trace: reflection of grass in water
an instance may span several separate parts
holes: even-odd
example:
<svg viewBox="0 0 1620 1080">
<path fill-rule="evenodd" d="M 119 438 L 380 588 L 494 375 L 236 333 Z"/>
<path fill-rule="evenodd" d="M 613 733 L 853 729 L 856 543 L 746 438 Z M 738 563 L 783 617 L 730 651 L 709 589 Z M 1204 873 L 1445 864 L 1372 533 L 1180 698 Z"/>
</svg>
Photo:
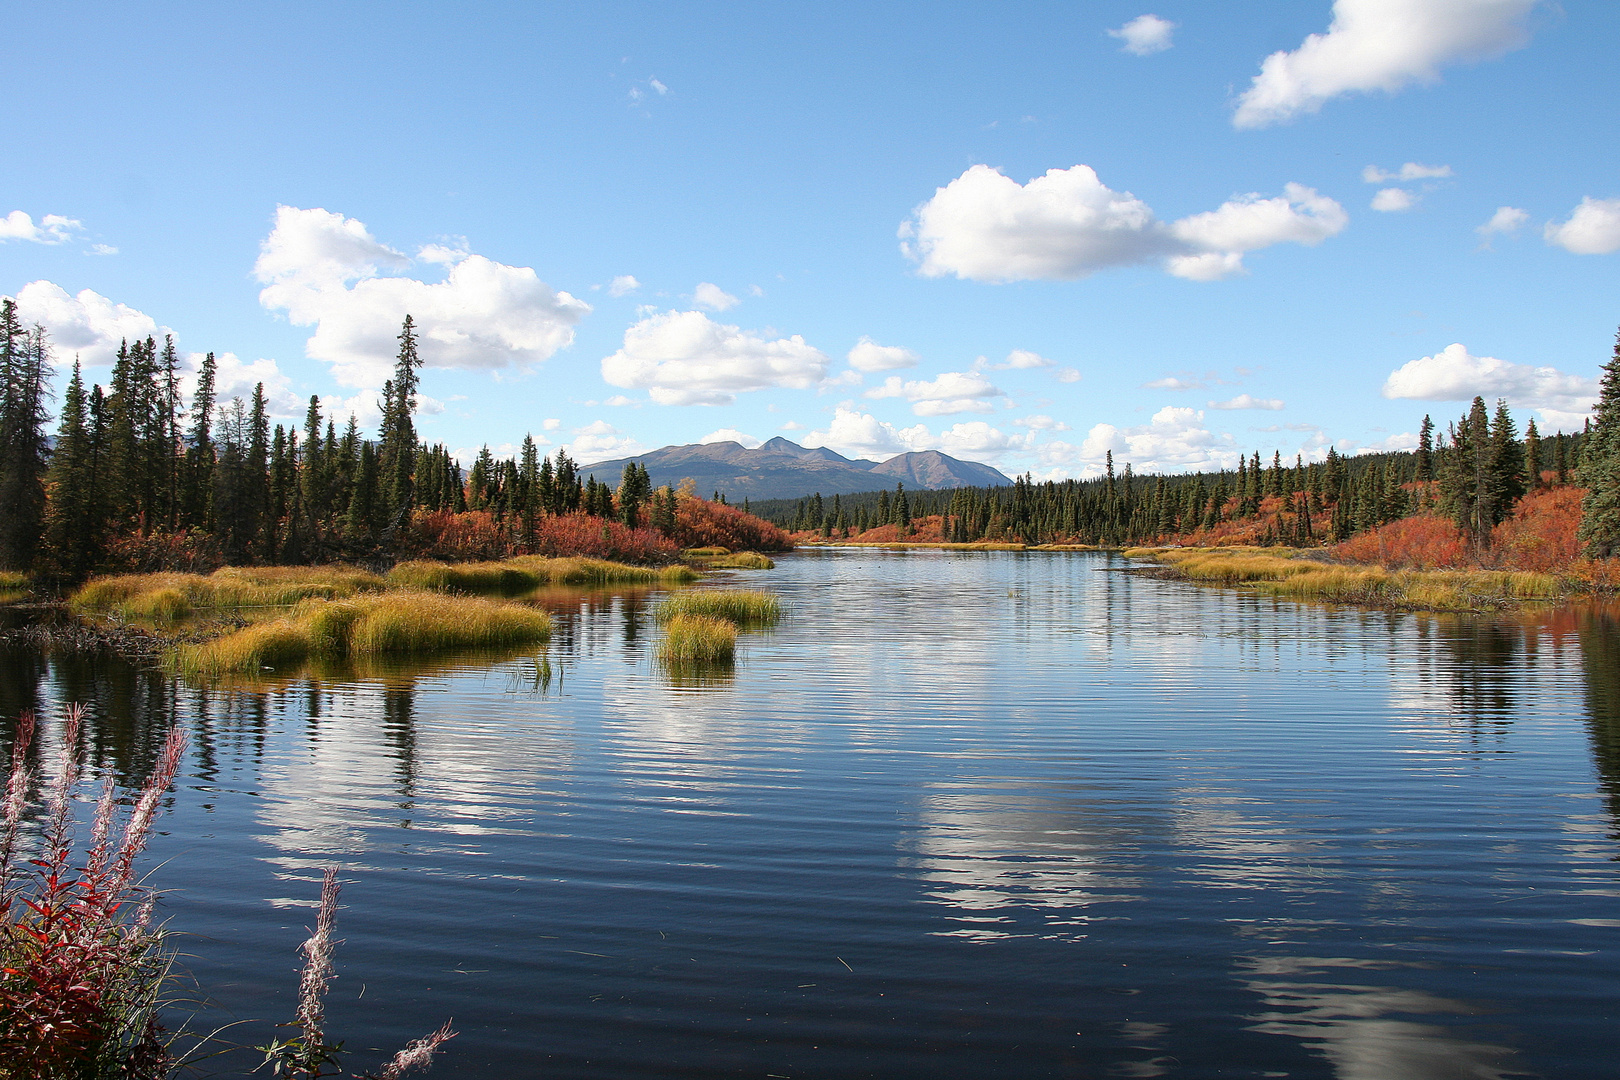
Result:
<svg viewBox="0 0 1620 1080">
<path fill-rule="evenodd" d="M 731 659 L 705 662 L 663 660 L 660 665 L 669 686 L 681 689 L 717 689 L 731 687 L 735 677 L 735 665 Z"/>
<path fill-rule="evenodd" d="M 682 592 L 660 603 L 654 613 L 659 624 L 667 624 L 681 618 L 720 619 L 737 626 L 768 626 L 778 622 L 781 612 L 780 601 L 774 593 L 757 590 L 729 590 L 704 589 Z"/>
<path fill-rule="evenodd" d="M 1193 582 L 1226 585 L 1244 584 L 1283 598 L 1401 609 L 1463 611 L 1509 606 L 1525 601 L 1560 599 L 1573 591 L 1569 584 L 1550 574 L 1517 571 L 1391 570 L 1378 566 L 1331 564 L 1257 548 L 1173 549 L 1129 548 L 1124 553 L 1127 558 L 1153 558 L 1170 566 L 1175 574 Z"/>
<path fill-rule="evenodd" d="M 547 612 L 517 605 L 424 592 L 404 591 L 343 601 L 305 600 L 286 616 L 251 625 L 207 642 L 179 646 L 170 657 L 174 669 L 188 676 L 215 676 L 297 664 L 309 659 L 351 660 L 537 643 L 549 639 L 553 625 Z"/>
</svg>

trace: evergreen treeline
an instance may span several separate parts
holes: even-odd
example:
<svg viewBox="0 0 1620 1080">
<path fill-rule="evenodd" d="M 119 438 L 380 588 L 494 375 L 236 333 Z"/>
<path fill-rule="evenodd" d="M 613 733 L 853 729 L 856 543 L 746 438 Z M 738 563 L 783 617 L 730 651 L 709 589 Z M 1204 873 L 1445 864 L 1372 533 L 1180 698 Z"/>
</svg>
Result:
<svg viewBox="0 0 1620 1080">
<path fill-rule="evenodd" d="M 427 446 L 418 439 L 413 423 L 420 366 L 413 320 L 405 318 L 394 375 L 383 387 L 381 428 L 377 438 L 364 437 L 352 415 L 341 431 L 312 395 L 302 426 L 270 425 L 262 383 L 248 400 L 215 401 L 216 361 L 212 352 L 203 361 L 192 401 L 181 401 L 178 358 L 172 338 L 123 344 L 106 388 L 86 385 L 76 363 L 63 398 L 54 451 L 48 439 L 50 348 L 42 329 L 23 330 L 12 299 L 0 305 L 0 567 L 72 582 L 103 568 L 152 569 L 213 562 L 287 564 L 391 557 L 399 552 L 414 514 L 489 511 L 496 532 L 518 549 L 546 516 L 582 513 L 668 531 L 675 525 L 676 494 L 666 488 L 653 491 L 644 467 L 628 466 L 618 492 L 582 474 L 565 452 L 543 459 L 528 436 L 517 459 L 496 461 L 485 447 L 466 477 L 443 445 Z"/>
<path fill-rule="evenodd" d="M 1223 522 L 1263 522 L 1257 542 L 1300 546 L 1339 541 L 1417 512 L 1434 511 L 1452 518 L 1478 545 L 1489 544 L 1491 529 L 1507 517 L 1516 501 L 1551 471 L 1550 483 L 1569 483 L 1580 461 L 1586 433 L 1541 437 L 1532 420 L 1522 439 L 1504 403 L 1491 412 L 1478 397 L 1469 411 L 1440 434 L 1425 416 L 1416 451 L 1344 457 L 1331 448 L 1323 462 L 1285 462 L 1275 450 L 1268 464 L 1256 453 L 1240 461 L 1236 470 L 1182 475 L 1134 475 L 1130 464 L 1116 474 L 1111 452 L 1099 479 L 1035 482 L 1026 475 L 1012 485 L 925 491 L 890 490 L 751 504 L 751 511 L 793 532 L 815 531 L 826 537 L 845 537 L 890 524 L 907 532 L 913 519 L 941 515 L 944 539 L 951 542 L 1010 541 L 1025 543 L 1135 544 L 1212 529 Z"/>
</svg>

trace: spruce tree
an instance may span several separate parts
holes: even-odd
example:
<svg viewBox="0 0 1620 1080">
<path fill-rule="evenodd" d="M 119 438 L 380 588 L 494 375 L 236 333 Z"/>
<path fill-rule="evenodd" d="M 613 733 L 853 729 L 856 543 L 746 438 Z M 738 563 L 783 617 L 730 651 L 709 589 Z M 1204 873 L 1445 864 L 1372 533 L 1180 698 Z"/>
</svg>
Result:
<svg viewBox="0 0 1620 1080">
<path fill-rule="evenodd" d="M 1581 461 L 1576 479 L 1588 489 L 1582 504 L 1582 517 L 1577 535 L 1587 555 L 1594 558 L 1605 558 L 1620 554 L 1620 334 L 1617 334 L 1613 355 L 1603 368 L 1598 399 L 1581 446 Z"/>
<path fill-rule="evenodd" d="M 379 455 L 379 467 L 384 513 L 391 517 L 406 514 L 414 504 L 412 468 L 415 462 L 417 440 L 413 420 L 421 364 L 412 316 L 407 314 L 398 337 L 400 343 L 394 375 L 386 389 Z"/>
<path fill-rule="evenodd" d="M 47 478 L 48 506 L 45 521 L 42 555 L 48 574 L 70 581 L 82 580 L 94 568 L 99 557 L 100 524 L 94 511 L 93 449 L 89 424 L 88 405 L 79 364 L 76 359 L 64 400 L 57 441 Z"/>
<path fill-rule="evenodd" d="M 48 456 L 44 430 L 49 371 L 49 347 L 42 327 L 28 333 L 22 329 L 15 303 L 8 298 L 0 303 L 0 568 L 23 571 L 32 568 L 44 523 L 46 500 L 44 483 Z"/>
<path fill-rule="evenodd" d="M 1531 491 L 1543 488 L 1541 462 L 1541 442 L 1534 417 L 1528 421 L 1524 443 L 1524 472 L 1527 486 Z"/>
<path fill-rule="evenodd" d="M 191 425 L 185 455 L 181 524 L 185 527 L 207 531 L 214 529 L 213 501 L 214 473 L 216 453 L 212 435 L 215 404 L 216 359 L 214 353 L 208 352 L 202 363 L 191 410 Z"/>
</svg>

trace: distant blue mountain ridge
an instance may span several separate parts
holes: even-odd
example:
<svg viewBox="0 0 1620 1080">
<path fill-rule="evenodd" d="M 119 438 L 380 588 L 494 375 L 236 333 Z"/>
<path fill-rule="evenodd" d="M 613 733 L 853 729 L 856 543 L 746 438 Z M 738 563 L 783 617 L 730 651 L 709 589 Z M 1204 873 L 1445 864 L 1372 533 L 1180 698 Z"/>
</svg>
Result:
<svg viewBox="0 0 1620 1080">
<path fill-rule="evenodd" d="M 647 469 L 653 486 L 678 486 L 689 478 L 701 496 L 721 491 L 731 503 L 749 499 L 797 498 L 817 493 L 825 495 L 872 491 L 903 483 L 911 489 L 944 489 L 968 486 L 1011 485 L 1013 481 L 995 468 L 933 451 L 901 453 L 882 462 L 847 458 L 827 448 L 806 448 L 779 436 L 752 450 L 732 441 L 666 447 L 641 455 L 600 462 L 581 467 L 581 472 L 616 487 L 626 464 L 635 461 Z"/>
</svg>

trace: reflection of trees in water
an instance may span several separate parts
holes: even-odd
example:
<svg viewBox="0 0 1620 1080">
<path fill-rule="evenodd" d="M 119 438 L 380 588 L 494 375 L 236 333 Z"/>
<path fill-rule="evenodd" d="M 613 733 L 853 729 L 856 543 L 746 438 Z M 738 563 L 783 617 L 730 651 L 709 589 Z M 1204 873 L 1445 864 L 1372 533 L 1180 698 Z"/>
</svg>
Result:
<svg viewBox="0 0 1620 1080">
<path fill-rule="evenodd" d="M 1445 673 L 1454 713 L 1481 725 L 1506 726 L 1512 722 L 1517 708 L 1516 692 L 1523 679 L 1522 665 L 1527 649 L 1527 635 L 1534 635 L 1534 630 L 1509 622 L 1481 618 L 1449 621 L 1439 627 L 1433 637 L 1445 650 Z"/>
<path fill-rule="evenodd" d="M 1591 744 L 1600 788 L 1604 794 L 1615 828 L 1609 836 L 1620 840 L 1620 622 L 1612 612 L 1594 610 L 1583 617 L 1578 625 Z"/>
<path fill-rule="evenodd" d="M 174 684 L 160 672 L 132 664 L 105 653 L 64 653 L 49 656 L 31 649 L 6 649 L 0 656 L 0 715 L 8 754 L 16 719 L 22 711 L 33 711 L 46 723 L 56 718 L 69 703 L 83 704 L 87 713 L 83 737 L 86 762 L 93 771 L 111 770 L 120 785 L 135 786 L 149 773 L 162 748 L 167 730 L 175 714 L 177 693 Z"/>
</svg>

